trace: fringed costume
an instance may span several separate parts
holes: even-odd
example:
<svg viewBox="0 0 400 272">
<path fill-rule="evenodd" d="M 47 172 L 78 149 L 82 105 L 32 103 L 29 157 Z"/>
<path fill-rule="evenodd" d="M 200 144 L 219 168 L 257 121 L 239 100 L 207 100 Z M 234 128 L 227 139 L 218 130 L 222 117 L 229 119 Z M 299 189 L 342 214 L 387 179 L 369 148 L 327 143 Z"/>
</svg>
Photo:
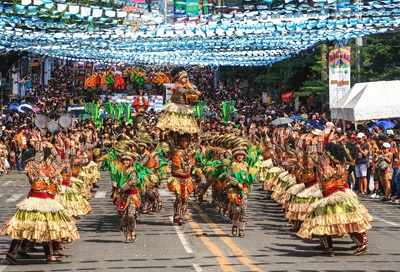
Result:
<svg viewBox="0 0 400 272">
<path fill-rule="evenodd" d="M 309 214 L 297 234 L 303 238 L 319 237 L 322 241 L 325 255 L 333 256 L 332 245 L 332 237 L 343 236 L 350 233 L 360 244 L 360 248 L 355 252 L 355 256 L 368 250 L 366 240 L 365 231 L 371 228 L 370 222 L 373 218 L 367 213 L 365 213 L 365 209 L 361 209 L 359 201 L 353 197 L 346 194 L 344 187 L 344 171 L 342 165 L 345 158 L 345 152 L 343 147 L 329 142 L 325 147 L 325 152 L 317 157 L 314 157 L 316 162 L 317 174 L 320 184 L 320 188 L 324 197 L 317 202 L 310 205 L 309 210 Z"/>
</svg>

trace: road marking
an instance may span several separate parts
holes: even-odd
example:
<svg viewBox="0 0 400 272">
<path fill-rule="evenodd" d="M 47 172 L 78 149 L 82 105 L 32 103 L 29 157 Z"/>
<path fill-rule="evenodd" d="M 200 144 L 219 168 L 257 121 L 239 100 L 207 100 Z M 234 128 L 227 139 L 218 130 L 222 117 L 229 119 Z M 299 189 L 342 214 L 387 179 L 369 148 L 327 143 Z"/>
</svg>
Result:
<svg viewBox="0 0 400 272">
<path fill-rule="evenodd" d="M 203 232 L 198 223 L 193 220 L 190 214 L 186 214 L 187 219 L 187 223 L 191 228 L 197 235 L 203 243 L 208 249 L 216 258 L 222 270 L 222 271 L 233 272 L 235 271 L 233 267 L 228 261 L 225 257 L 225 256 L 217 246 L 213 243 L 211 241 L 209 238 L 203 235 Z M 178 226 L 174 226 L 175 230 L 179 230 L 182 234 L 183 238 L 184 238 L 183 234 L 179 227 Z M 175 195 L 171 195 L 169 192 L 169 196 L 175 199 Z M 165 187 L 167 187 L 166 181 L 162 182 L 164 183 Z M 170 217 L 170 220 L 173 221 L 173 217 Z"/>
<path fill-rule="evenodd" d="M 4 260 L 6 259 L 4 257 L 2 260 L 1 258 L 0 264 L 4 264 L 5 265 L 0 265 L 0 272 L 1 272 L 6 268 L 7 268 L 8 261 Z"/>
<path fill-rule="evenodd" d="M 95 198 L 105 198 L 106 194 L 106 191 L 98 191 L 97 193 L 96 191 Z"/>
<path fill-rule="evenodd" d="M 198 223 L 193 220 L 190 214 L 186 214 L 187 218 L 188 218 L 187 223 L 189 224 L 193 231 L 195 231 L 197 235 L 202 241 L 203 243 L 208 249 L 216 258 L 223 272 L 224 271 L 235 271 L 233 267 L 232 266 L 218 247 L 213 243 L 211 241 L 208 237 L 203 235 L 203 232 L 201 228 Z"/>
<path fill-rule="evenodd" d="M 4 201 L 7 202 L 14 202 L 21 198 L 23 195 L 24 194 L 15 194 L 13 195 Z"/>
<path fill-rule="evenodd" d="M 11 181 L 8 181 L 2 184 L 2 186 L 7 186 L 14 182 L 15 181 L 9 180 Z"/>
<path fill-rule="evenodd" d="M 192 201 L 190 201 L 193 207 L 198 211 L 200 216 L 205 222 L 211 226 L 211 228 L 232 251 L 237 258 L 245 265 L 250 268 L 250 271 L 258 271 L 262 272 L 263 270 L 259 268 L 247 257 L 245 255 L 236 244 L 232 241 L 230 237 L 224 235 L 227 235 L 212 221 L 208 215 L 204 213 L 204 211 L 200 208 L 198 204 Z"/>
<path fill-rule="evenodd" d="M 187 253 L 194 253 L 192 249 L 189 246 L 189 244 L 182 231 L 179 227 L 174 225 L 174 228 L 181 242 Z M 171 222 L 173 222 L 173 218 L 172 216 L 168 217 L 170 218 Z"/>
<path fill-rule="evenodd" d="M 393 226 L 400 226 L 400 224 L 383 219 L 379 218 L 378 218 L 374 216 L 374 218 L 375 220 L 383 222 Z"/>
<path fill-rule="evenodd" d="M 199 272 L 203 271 L 199 264 L 193 264 L 193 266 L 195 270 L 195 271 Z"/>
</svg>

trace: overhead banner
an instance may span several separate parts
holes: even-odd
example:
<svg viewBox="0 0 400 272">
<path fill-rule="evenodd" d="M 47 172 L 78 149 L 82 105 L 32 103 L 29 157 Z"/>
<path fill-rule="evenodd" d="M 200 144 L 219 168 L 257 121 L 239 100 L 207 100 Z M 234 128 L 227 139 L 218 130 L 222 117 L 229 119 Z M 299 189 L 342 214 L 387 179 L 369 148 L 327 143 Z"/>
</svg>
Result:
<svg viewBox="0 0 400 272">
<path fill-rule="evenodd" d="M 198 16 L 199 14 L 199 0 L 186 0 L 186 15 L 189 17 Z"/>
<path fill-rule="evenodd" d="M 350 89 L 350 81 L 351 73 L 350 75 L 351 60 L 350 47 L 340 47 L 342 48 L 337 48 L 330 51 L 328 59 L 329 63 L 329 105 L 331 109 Z"/>
<path fill-rule="evenodd" d="M 177 19 L 184 18 L 186 15 L 186 0 L 174 0 L 174 18 Z"/>
</svg>

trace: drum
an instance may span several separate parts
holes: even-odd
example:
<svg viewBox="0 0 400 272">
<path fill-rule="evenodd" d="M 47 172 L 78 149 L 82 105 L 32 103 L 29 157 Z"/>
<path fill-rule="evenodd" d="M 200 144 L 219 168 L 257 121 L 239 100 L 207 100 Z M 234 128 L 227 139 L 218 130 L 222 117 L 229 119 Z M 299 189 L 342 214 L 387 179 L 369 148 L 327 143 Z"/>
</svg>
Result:
<svg viewBox="0 0 400 272">
<path fill-rule="evenodd" d="M 60 117 L 58 121 L 59 125 L 63 128 L 67 128 L 72 126 L 72 117 L 70 115 L 66 114 L 61 116 Z"/>
<path fill-rule="evenodd" d="M 37 127 L 41 129 L 46 127 L 48 122 L 48 117 L 44 115 L 39 115 L 37 116 L 36 117 L 34 122 L 36 126 Z"/>
<path fill-rule="evenodd" d="M 49 132 L 53 133 L 57 132 L 60 128 L 59 124 L 55 121 L 51 121 L 47 124 L 47 128 Z"/>
</svg>

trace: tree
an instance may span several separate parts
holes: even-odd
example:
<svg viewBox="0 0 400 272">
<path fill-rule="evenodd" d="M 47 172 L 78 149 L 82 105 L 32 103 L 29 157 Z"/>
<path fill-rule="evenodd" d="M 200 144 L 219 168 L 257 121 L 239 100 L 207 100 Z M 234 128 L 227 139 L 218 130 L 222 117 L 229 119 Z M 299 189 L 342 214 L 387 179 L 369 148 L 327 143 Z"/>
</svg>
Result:
<svg viewBox="0 0 400 272">
<path fill-rule="evenodd" d="M 303 83 L 299 90 L 296 94 L 300 96 L 305 96 L 307 97 L 313 94 L 315 96 L 320 96 L 320 101 L 323 102 L 327 97 L 329 88 L 328 73 L 328 62 L 327 57 L 328 49 L 325 44 L 319 47 L 319 54 L 314 55 L 315 59 L 315 63 L 309 67 L 313 74 L 313 77 Z"/>
<path fill-rule="evenodd" d="M 20 59 L 22 57 L 28 55 L 28 53 L 26 52 L 9 51 L 7 52 L 0 52 L 0 72 L 5 76 L 8 71 L 12 67 L 13 63 Z"/>
<path fill-rule="evenodd" d="M 326 59 L 327 49 L 326 45 L 323 45 L 304 52 L 303 52 L 298 55 L 275 64 L 271 67 L 268 68 L 267 72 L 254 78 L 254 82 L 259 86 L 263 86 L 267 90 L 268 86 L 275 85 L 283 86 L 283 91 L 294 91 L 295 94 L 301 96 L 308 96 L 311 94 L 318 94 L 327 93 L 328 87 L 328 80 L 327 57 Z"/>
<path fill-rule="evenodd" d="M 371 81 L 394 80 L 400 80 L 400 36 L 392 34 L 385 34 L 366 38 L 366 45 L 361 48 L 361 55 L 363 59 L 362 67 L 360 73 L 362 81 L 366 82 Z"/>
</svg>

